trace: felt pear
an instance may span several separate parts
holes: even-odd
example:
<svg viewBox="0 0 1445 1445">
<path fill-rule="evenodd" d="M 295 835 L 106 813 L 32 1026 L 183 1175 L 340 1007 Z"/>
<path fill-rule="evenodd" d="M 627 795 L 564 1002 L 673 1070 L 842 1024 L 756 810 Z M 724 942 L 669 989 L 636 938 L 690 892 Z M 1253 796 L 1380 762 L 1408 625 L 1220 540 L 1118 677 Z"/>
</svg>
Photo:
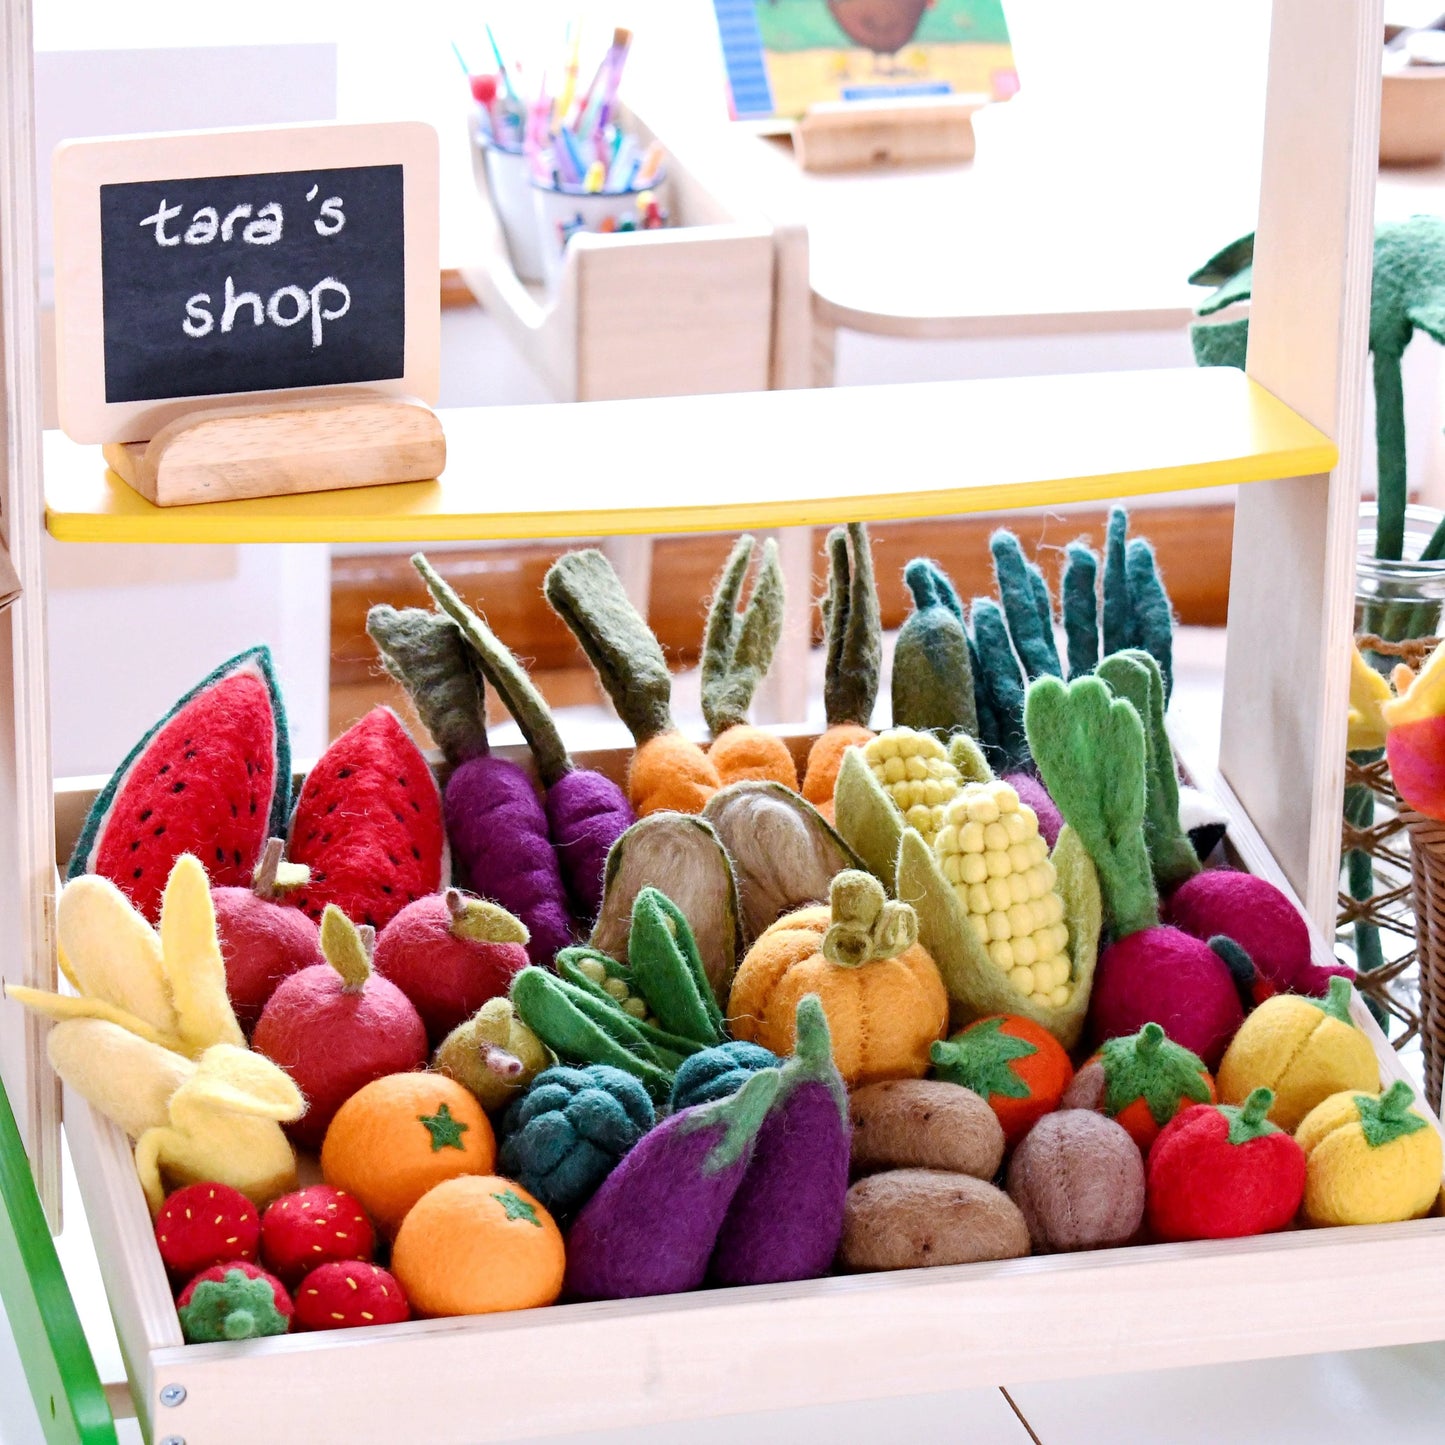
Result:
<svg viewBox="0 0 1445 1445">
<path fill-rule="evenodd" d="M 528 1087 L 534 1078 L 554 1062 L 554 1058 L 536 1034 L 522 1022 L 509 998 L 493 998 L 483 1005 L 474 1016 L 451 1031 L 437 1049 L 431 1067 L 466 1087 L 491 1115 L 499 1112 Z"/>
</svg>

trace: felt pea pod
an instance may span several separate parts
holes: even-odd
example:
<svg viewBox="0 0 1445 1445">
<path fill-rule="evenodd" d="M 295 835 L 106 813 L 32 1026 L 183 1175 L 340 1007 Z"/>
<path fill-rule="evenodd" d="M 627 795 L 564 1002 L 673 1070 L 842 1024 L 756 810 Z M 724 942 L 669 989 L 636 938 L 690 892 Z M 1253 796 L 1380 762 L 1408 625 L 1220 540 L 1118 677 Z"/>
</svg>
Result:
<svg viewBox="0 0 1445 1445">
<path fill-rule="evenodd" d="M 518 724 L 533 755 L 543 788 L 548 829 L 576 916 L 590 925 L 601 907 L 607 851 L 636 819 L 623 791 L 603 774 L 576 766 L 565 749 L 555 721 L 543 697 L 511 652 L 430 566 L 419 553 L 412 560 L 438 605 L 456 624 L 480 668 Z"/>
<path fill-rule="evenodd" d="M 636 744 L 627 779 L 629 799 L 640 818 L 661 811 L 697 814 L 722 783 L 718 771 L 702 747 L 679 733 L 670 711 L 671 679 L 665 658 L 653 633 L 628 599 L 617 574 L 600 551 L 587 549 L 562 556 L 548 572 L 543 586 L 547 600 L 577 639 Z"/>
<path fill-rule="evenodd" d="M 705 974 L 690 927 L 681 910 L 656 888 L 644 888 L 635 899 L 628 951 L 631 975 L 662 1027 L 705 1048 L 721 1043 L 724 1037 L 722 1013 Z"/>
<path fill-rule="evenodd" d="M 1107 656 L 1096 671 L 1115 695 L 1133 704 L 1144 726 L 1147 791 L 1144 822 L 1146 843 L 1156 883 L 1162 892 L 1168 892 L 1202 870 L 1199 859 L 1180 821 L 1179 787 L 1170 740 L 1164 722 L 1164 686 L 1158 663 L 1148 652 L 1132 648 Z"/>
<path fill-rule="evenodd" d="M 827 728 L 811 747 L 802 786 L 803 796 L 832 823 L 834 790 L 844 751 L 851 746 L 866 744 L 874 735 L 869 726 L 876 703 L 881 667 L 881 623 L 868 536 L 863 523 L 851 523 L 845 528 L 834 528 L 828 535 L 828 590 L 822 606 L 826 641 L 824 704 Z"/>
<path fill-rule="evenodd" d="M 937 563 L 928 559 L 913 559 L 904 570 L 904 581 L 913 599 L 914 610 L 901 627 L 895 647 L 892 676 L 892 717 L 895 726 L 947 736 L 959 731 L 977 734 L 979 721 L 975 700 L 975 679 L 961 603 L 947 575 Z"/>
<path fill-rule="evenodd" d="M 528 930 L 527 953 L 534 963 L 549 964 L 558 950 L 572 942 L 571 913 L 544 811 L 530 777 L 518 764 L 491 755 L 485 720 L 484 684 L 460 627 L 449 617 L 419 609 L 397 610 L 384 605 L 371 608 L 366 625 L 388 671 L 406 688 L 450 768 L 443 792 L 444 816 L 460 879 L 470 891 L 494 901 L 521 920 Z"/>
<path fill-rule="evenodd" d="M 721 574 L 708 615 L 701 658 L 701 706 L 713 739 L 708 755 L 723 785 L 744 780 L 770 780 L 796 791 L 798 786 L 797 768 L 790 751 L 779 737 L 747 723 L 747 712 L 757 687 L 768 670 L 781 635 L 784 607 L 784 584 L 775 541 L 765 541 L 753 592 L 741 614 L 736 608 L 755 544 L 753 538 L 744 534 L 735 545 Z"/>
</svg>

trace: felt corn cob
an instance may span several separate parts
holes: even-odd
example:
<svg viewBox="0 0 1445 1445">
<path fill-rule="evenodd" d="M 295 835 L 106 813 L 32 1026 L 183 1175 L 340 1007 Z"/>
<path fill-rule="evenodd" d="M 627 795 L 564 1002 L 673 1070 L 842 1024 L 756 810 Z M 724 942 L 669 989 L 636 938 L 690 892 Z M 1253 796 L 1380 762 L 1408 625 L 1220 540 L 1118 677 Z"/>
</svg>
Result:
<svg viewBox="0 0 1445 1445">
<path fill-rule="evenodd" d="M 863 758 L 909 827 L 913 828 L 931 845 L 942 823 L 944 811 L 962 787 L 962 778 L 944 743 L 934 734 L 897 726 L 886 731 L 862 747 Z"/>
<path fill-rule="evenodd" d="M 988 956 L 1018 992 L 1041 1005 L 1063 1006 L 1069 999 L 1070 962 L 1063 901 L 1055 889 L 1056 874 L 1033 810 L 1020 802 L 1016 791 L 1004 781 L 967 784 L 944 809 L 942 825 L 933 841 L 935 856 Z"/>
<path fill-rule="evenodd" d="M 796 792 L 799 784 L 796 765 L 786 745 L 776 736 L 747 723 L 747 713 L 754 694 L 770 664 L 783 628 L 784 584 L 775 541 L 765 541 L 753 591 L 741 614 L 736 607 L 756 542 L 745 534 L 736 543 L 721 574 L 708 616 L 701 659 L 701 706 L 713 739 L 708 755 L 724 785 L 745 780 L 775 781 Z"/>
<path fill-rule="evenodd" d="M 832 823 L 834 791 L 844 751 L 850 746 L 867 744 L 875 736 L 868 726 L 877 700 L 881 658 L 881 624 L 867 531 L 861 522 L 831 530 L 828 539 L 828 591 L 822 606 L 827 645 L 824 687 L 824 703 L 827 728 L 811 747 L 803 783 L 803 795 Z"/>
</svg>

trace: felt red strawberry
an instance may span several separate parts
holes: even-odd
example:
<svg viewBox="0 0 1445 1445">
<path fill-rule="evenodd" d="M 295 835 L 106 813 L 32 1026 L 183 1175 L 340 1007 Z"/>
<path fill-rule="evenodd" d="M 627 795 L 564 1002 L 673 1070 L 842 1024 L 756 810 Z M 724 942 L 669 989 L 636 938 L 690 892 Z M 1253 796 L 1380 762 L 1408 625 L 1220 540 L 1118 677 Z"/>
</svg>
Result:
<svg viewBox="0 0 1445 1445">
<path fill-rule="evenodd" d="M 309 868 L 283 862 L 283 841 L 274 837 L 267 842 L 250 887 L 213 887 L 211 893 L 220 948 L 225 966 L 227 993 L 239 1023 L 248 1034 L 254 1027 L 264 1005 L 282 979 L 307 966 L 323 962 L 317 925 L 308 915 L 284 902 L 286 896 L 309 882 Z"/>
<path fill-rule="evenodd" d="M 185 1339 L 190 1343 L 206 1343 L 287 1333 L 294 1313 L 293 1303 L 283 1284 L 271 1274 L 246 1261 L 232 1261 L 206 1269 L 189 1282 L 178 1299 L 177 1308 Z"/>
<path fill-rule="evenodd" d="M 410 1318 L 410 1308 L 404 1292 L 394 1276 L 374 1264 L 352 1261 L 327 1263 L 310 1272 L 301 1283 L 296 1296 L 296 1324 L 307 1330 L 326 1330 L 399 1323 Z"/>
<path fill-rule="evenodd" d="M 1241 1107 L 1203 1103 L 1186 1108 L 1165 1126 L 1151 1148 L 1147 1164 L 1147 1213 L 1152 1232 L 1162 1241 L 1177 1241 L 1242 1237 L 1286 1228 L 1298 1212 L 1305 1188 L 1306 1156 L 1297 1141 L 1266 1119 L 1275 1097 L 1270 1089 L 1256 1088 Z"/>
<path fill-rule="evenodd" d="M 210 1267 L 228 1261 L 255 1261 L 261 1226 L 255 1204 L 236 1189 L 223 1183 L 199 1182 L 180 1189 L 168 1197 L 154 1224 L 160 1254 L 173 1279 L 188 1280 Z"/>
<path fill-rule="evenodd" d="M 329 1184 L 316 1184 L 272 1201 L 261 1220 L 261 1250 L 266 1266 L 290 1286 L 314 1269 L 334 1261 L 370 1261 L 374 1258 L 376 1240 L 373 1226 L 355 1197 Z"/>
<path fill-rule="evenodd" d="M 449 889 L 443 894 L 420 899 L 404 908 L 378 936 L 374 963 L 378 973 L 394 982 L 410 999 L 422 1017 L 434 1046 L 492 998 L 506 996 L 513 977 L 528 965 L 528 929 L 497 903 L 465 896 L 459 889 Z"/>
</svg>

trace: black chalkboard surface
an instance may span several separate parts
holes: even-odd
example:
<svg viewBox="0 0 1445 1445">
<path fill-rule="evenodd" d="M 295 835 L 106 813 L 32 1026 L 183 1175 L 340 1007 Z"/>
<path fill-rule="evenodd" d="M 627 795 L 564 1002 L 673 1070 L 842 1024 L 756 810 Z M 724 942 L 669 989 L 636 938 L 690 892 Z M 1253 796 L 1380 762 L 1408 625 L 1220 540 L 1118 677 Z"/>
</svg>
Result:
<svg viewBox="0 0 1445 1445">
<path fill-rule="evenodd" d="M 391 164 L 100 185 L 104 401 L 118 403 L 391 380 L 403 377 L 406 339 L 403 166 Z"/>
</svg>

